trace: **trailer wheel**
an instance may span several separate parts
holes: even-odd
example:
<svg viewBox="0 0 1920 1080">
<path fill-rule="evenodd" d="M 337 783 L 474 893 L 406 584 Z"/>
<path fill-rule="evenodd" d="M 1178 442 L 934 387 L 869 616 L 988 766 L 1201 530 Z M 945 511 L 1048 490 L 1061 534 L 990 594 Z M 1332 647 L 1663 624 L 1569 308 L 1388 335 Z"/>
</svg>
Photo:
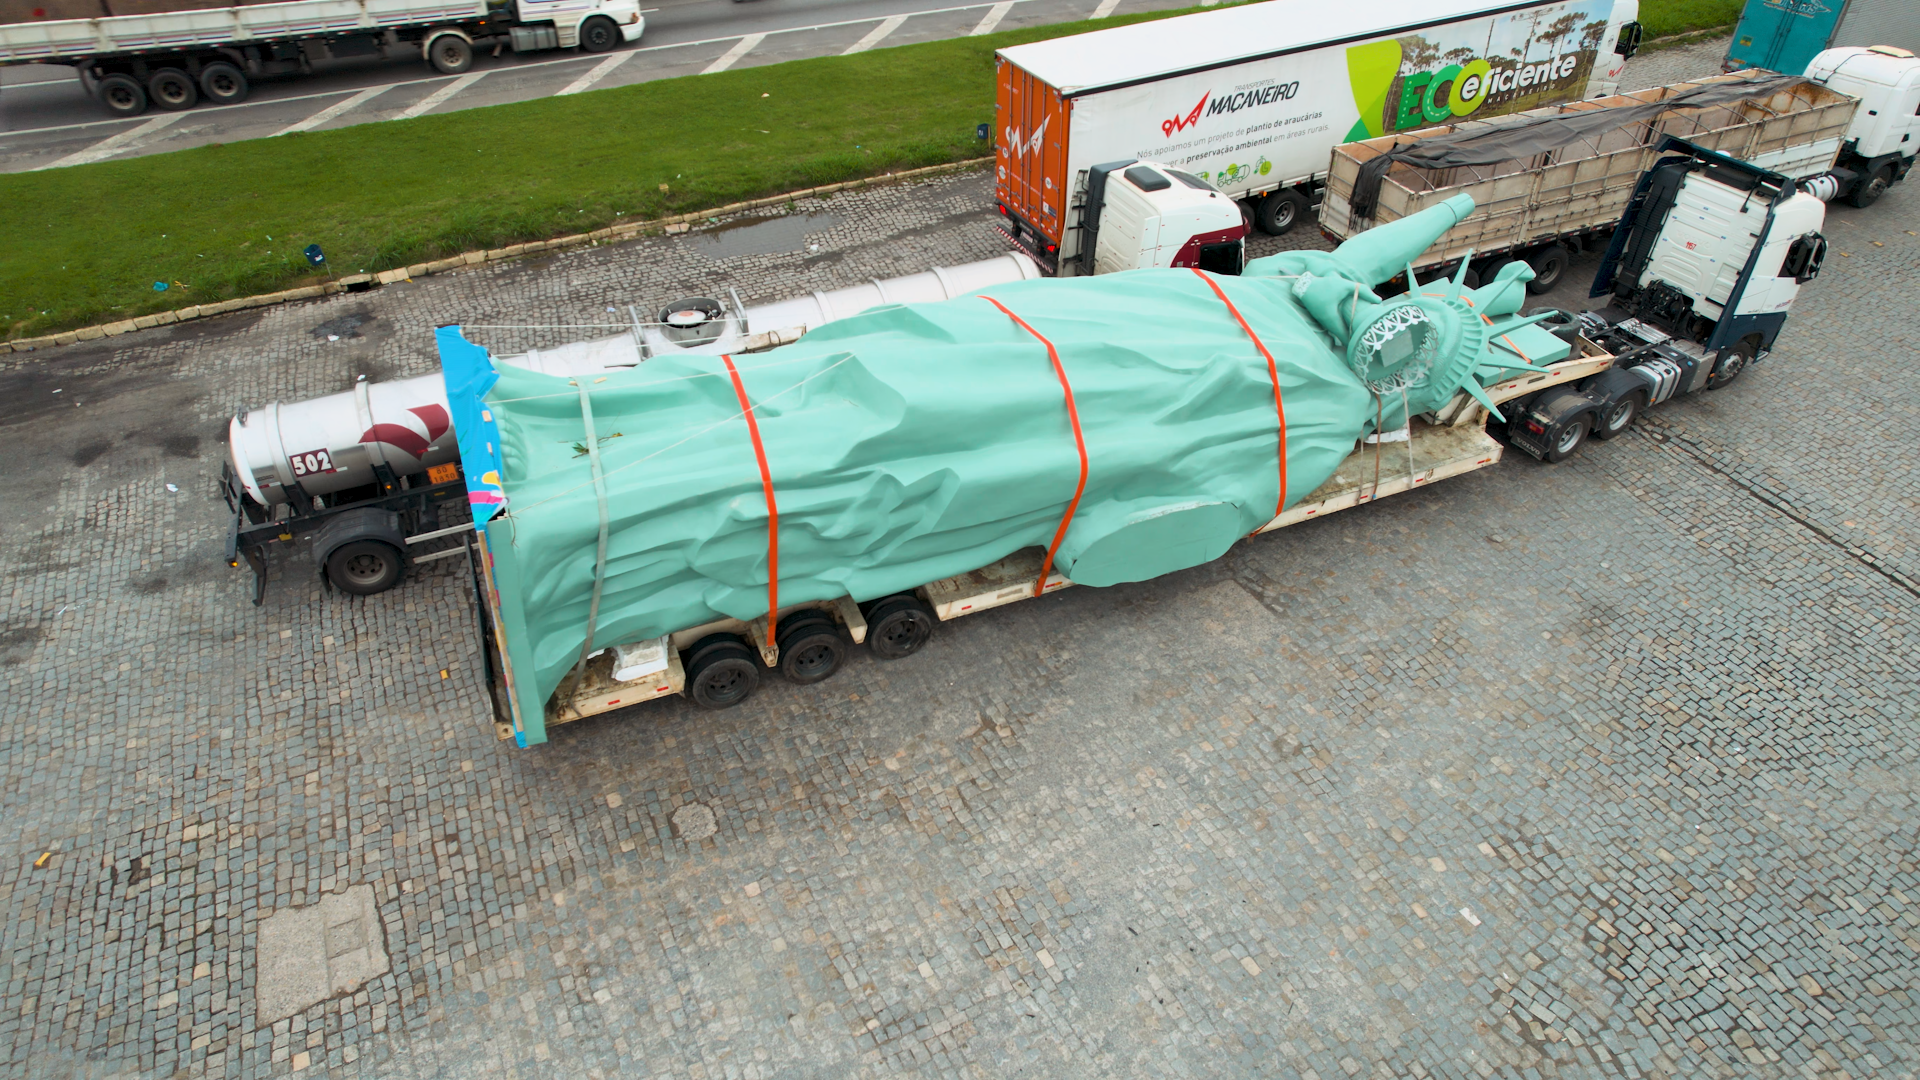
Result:
<svg viewBox="0 0 1920 1080">
<path fill-rule="evenodd" d="M 1500 271 L 1517 260 L 1503 256 L 1491 260 L 1481 266 L 1478 274 L 1479 280 L 1483 286 L 1494 283 Z"/>
<path fill-rule="evenodd" d="M 1891 185 L 1893 169 L 1891 165 L 1882 165 L 1874 170 L 1848 194 L 1848 203 L 1857 208 L 1865 208 L 1877 201 Z"/>
<path fill-rule="evenodd" d="M 107 109 L 118 116 L 129 117 L 143 113 L 148 105 L 148 98 L 145 90 L 138 81 L 124 74 L 112 74 L 100 79 L 98 86 L 98 98 Z"/>
<path fill-rule="evenodd" d="M 1716 390 L 1725 387 L 1737 378 L 1749 365 L 1756 351 L 1755 343 L 1750 339 L 1744 339 L 1736 344 L 1724 348 L 1717 354 L 1715 365 L 1708 378 L 1707 389 Z"/>
<path fill-rule="evenodd" d="M 208 101 L 217 105 L 235 104 L 245 99 L 250 91 L 249 83 L 239 67 L 223 61 L 218 61 L 205 65 L 201 71 L 199 81 L 200 89 Z"/>
<path fill-rule="evenodd" d="M 1566 422 L 1553 433 L 1546 458 L 1549 463 L 1559 463 L 1572 456 L 1583 445 L 1592 427 L 1592 413 L 1584 413 Z"/>
<path fill-rule="evenodd" d="M 1256 211 L 1256 222 L 1261 231 L 1274 236 L 1284 235 L 1292 229 L 1307 210 L 1307 201 L 1298 191 L 1291 189 L 1282 189 L 1271 193 L 1261 201 Z"/>
<path fill-rule="evenodd" d="M 355 595 L 370 595 L 390 589 L 400 581 L 404 564 L 400 552 L 391 545 L 379 540 L 358 540 L 344 544 L 329 554 L 326 563 L 326 573 L 333 586 L 343 592 Z"/>
<path fill-rule="evenodd" d="M 1537 248 L 1527 256 L 1527 261 L 1534 271 L 1534 279 L 1526 284 L 1527 293 L 1536 295 L 1543 294 L 1551 290 L 1563 274 L 1569 260 L 1569 253 L 1564 246 L 1556 242 Z"/>
<path fill-rule="evenodd" d="M 844 661 L 846 653 L 845 643 L 831 618 L 819 612 L 796 616 L 790 625 L 783 625 L 777 639 L 782 673 L 789 681 L 803 685 L 819 682 L 836 672 Z"/>
<path fill-rule="evenodd" d="M 759 666 L 749 648 L 737 639 L 730 638 L 699 650 L 699 655 L 690 666 L 687 683 L 689 694 L 696 703 L 707 709 L 723 709 L 739 704 L 757 690 L 759 679 Z"/>
<path fill-rule="evenodd" d="M 888 660 L 903 658 L 919 650 L 931 636 L 935 619 L 916 597 L 901 595 L 877 601 L 866 616 L 869 626 L 866 642 L 878 658 Z"/>
<path fill-rule="evenodd" d="M 1618 398 L 1605 408 L 1592 432 L 1593 437 L 1604 441 L 1622 433 L 1635 422 L 1645 406 L 1645 394 L 1639 391 L 1632 391 Z"/>
<path fill-rule="evenodd" d="M 148 79 L 147 89 L 152 102 L 161 109 L 176 111 L 189 109 L 199 101 L 199 91 L 194 81 L 185 71 L 175 68 L 163 68 L 154 72 Z"/>
<path fill-rule="evenodd" d="M 446 33 L 433 38 L 426 46 L 426 53 L 429 64 L 438 72 L 448 75 L 456 75 L 466 72 L 473 64 L 473 54 L 471 44 L 458 34 Z"/>
<path fill-rule="evenodd" d="M 612 20 L 603 16 L 597 16 L 587 20 L 581 27 L 579 35 L 579 45 L 582 51 L 589 53 L 603 53 L 614 49 L 621 41 L 620 31 Z"/>
</svg>

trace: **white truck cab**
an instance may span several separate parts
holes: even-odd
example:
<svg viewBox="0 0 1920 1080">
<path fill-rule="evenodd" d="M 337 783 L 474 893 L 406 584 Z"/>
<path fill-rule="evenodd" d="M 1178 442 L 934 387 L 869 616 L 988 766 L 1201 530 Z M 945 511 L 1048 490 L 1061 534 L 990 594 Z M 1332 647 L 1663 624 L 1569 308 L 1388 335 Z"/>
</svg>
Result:
<svg viewBox="0 0 1920 1080">
<path fill-rule="evenodd" d="M 1861 101 L 1844 139 L 1835 174 L 1844 186 L 1841 192 L 1854 206 L 1866 207 L 1909 172 L 1920 149 L 1920 58 L 1907 49 L 1889 46 L 1831 48 L 1814 56 L 1804 76 Z"/>
<path fill-rule="evenodd" d="M 1070 223 L 1053 263 L 1059 276 L 1081 276 L 1147 268 L 1194 267 L 1214 273 L 1238 275 L 1243 265 L 1247 224 L 1239 204 L 1206 181 L 1190 173 L 1164 165 L 1138 160 L 1124 160 L 1093 166 L 1079 178 Z"/>
</svg>

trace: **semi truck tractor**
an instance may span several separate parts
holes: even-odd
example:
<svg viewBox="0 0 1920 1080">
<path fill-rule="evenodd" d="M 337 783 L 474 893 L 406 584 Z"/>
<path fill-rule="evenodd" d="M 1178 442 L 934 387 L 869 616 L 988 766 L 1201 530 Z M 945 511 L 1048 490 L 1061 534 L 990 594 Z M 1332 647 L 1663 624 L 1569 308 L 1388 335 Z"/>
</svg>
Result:
<svg viewBox="0 0 1920 1080">
<path fill-rule="evenodd" d="M 1009 281 L 941 302 L 882 306 L 759 353 L 663 355 L 661 365 L 608 376 L 562 378 L 497 364 L 454 325 L 437 334 L 476 531 L 470 547 L 498 735 L 525 747 L 546 741 L 553 726 L 679 693 L 713 709 L 744 701 L 771 671 L 803 685 L 831 677 L 855 646 L 891 662 L 923 649 L 943 622 L 1070 588 L 1136 582 L 1209 561 L 1240 541 L 1498 463 L 1490 419 L 1526 452 L 1551 462 L 1628 429 L 1642 410 L 1683 394 L 1727 385 L 1772 344 L 1800 287 L 1820 271 L 1824 204 L 1785 176 L 1669 137 L 1633 192 L 1592 292 L 1610 301 L 1599 311 L 1518 313 L 1532 268 L 1514 261 L 1473 289 L 1459 264 L 1450 280 L 1409 273 L 1405 292 L 1383 297 L 1369 288 L 1472 212 L 1464 193 L 1350 240 L 1335 252 L 1288 252 L 1249 264 L 1241 278 L 1159 267 L 1087 281 Z"/>
<path fill-rule="evenodd" d="M 573 47 L 596 54 L 639 39 L 646 23 L 637 0 L 302 0 L 249 4 L 224 4 L 187 0 L 6 0 L 0 19 L 0 64 L 54 64 L 74 67 L 91 94 L 114 116 L 136 116 L 151 106 L 166 110 L 186 110 L 201 102 L 227 106 L 247 99 L 254 78 L 311 72 L 315 62 L 360 57 L 422 56 L 435 71 L 452 76 L 470 69 L 476 47 L 512 48 L 516 53 Z"/>
<path fill-rule="evenodd" d="M 1008 233 L 1050 273 L 1070 276 L 1094 273 L 1094 243 L 1107 226 L 1096 219 L 1104 164 L 1149 160 L 1180 170 L 1240 202 L 1246 222 L 1274 235 L 1286 232 L 1318 202 L 1329 150 L 1335 144 L 1471 117 L 1492 117 L 1548 104 L 1610 94 L 1639 40 L 1636 0 L 1395 0 L 1343 5 L 1287 1 L 1247 5 L 1005 48 L 997 52 L 996 197 Z"/>
<path fill-rule="evenodd" d="M 1906 0 L 1746 0 L 1723 64 L 1723 71 L 1754 68 L 1786 73 L 1807 72 L 1817 54 L 1834 47 L 1885 45 L 1920 51 L 1920 5 Z"/>
<path fill-rule="evenodd" d="M 1855 98 L 1810 78 L 1741 72 L 1567 105 L 1530 110 L 1495 123 L 1470 121 L 1344 144 L 1332 150 L 1326 198 L 1319 213 L 1322 232 L 1336 242 L 1467 192 L 1481 209 L 1410 262 L 1424 273 L 1450 274 L 1464 259 L 1468 281 L 1490 280 L 1509 262 L 1526 262 L 1534 272 L 1528 288 L 1541 293 L 1558 283 L 1574 255 L 1610 243 L 1635 186 L 1658 157 L 1663 139 L 1671 136 L 1796 180 L 1809 180 L 1809 189 L 1830 200 L 1853 182 L 1834 166 L 1865 105 Z"/>
<path fill-rule="evenodd" d="M 1861 102 L 1844 137 L 1832 172 L 1839 186 L 1836 194 L 1858 208 L 1871 205 L 1894 183 L 1906 178 L 1920 152 L 1920 59 L 1909 49 L 1888 45 L 1841 47 L 1820 52 L 1808 65 L 1805 77 Z M 1920 4 L 1906 9 L 1913 20 L 1920 23 Z"/>
</svg>

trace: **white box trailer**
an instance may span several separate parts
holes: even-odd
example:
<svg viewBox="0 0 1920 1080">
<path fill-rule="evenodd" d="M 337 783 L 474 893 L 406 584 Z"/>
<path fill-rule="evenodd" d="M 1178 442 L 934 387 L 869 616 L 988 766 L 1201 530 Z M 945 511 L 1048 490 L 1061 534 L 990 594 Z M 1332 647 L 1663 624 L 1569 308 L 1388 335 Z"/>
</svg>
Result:
<svg viewBox="0 0 1920 1080">
<path fill-rule="evenodd" d="M 202 101 L 231 105 L 247 98 L 253 76 L 310 72 L 314 61 L 418 53 L 442 74 L 457 74 L 471 67 L 475 43 L 495 41 L 519 52 L 578 47 L 587 52 L 604 52 L 641 37 L 645 23 L 638 0 L 295 0 L 277 3 L 224 5 L 190 0 L 160 0 L 143 5 L 173 9 L 119 15 L 10 21 L 0 26 L 0 64 L 58 64 L 76 67 L 89 90 L 110 113 L 137 116 L 151 104 L 165 110 L 185 110 Z M 100 8 L 111 12 L 114 0 L 102 0 Z"/>
<path fill-rule="evenodd" d="M 1797 180 L 1829 172 L 1858 107 L 1856 99 L 1808 79 L 1742 72 L 1531 111 L 1494 121 L 1474 121 L 1344 144 L 1333 149 L 1320 221 L 1323 234 L 1336 242 L 1468 192 L 1479 209 L 1412 263 L 1417 270 L 1451 274 L 1461 259 L 1471 257 L 1469 281 L 1490 280 L 1505 261 L 1526 260 L 1535 272 L 1528 289 L 1540 293 L 1556 285 L 1572 253 L 1612 236 L 1640 178 L 1654 163 L 1668 135 Z M 1544 131 L 1560 123 L 1577 124 L 1585 134 L 1551 149 L 1481 164 L 1433 168 L 1395 159 L 1357 201 L 1366 162 L 1440 140 L 1507 135 L 1529 126 Z M 1713 86 L 1743 97 L 1695 108 L 1661 107 Z M 1619 122 L 1591 119 L 1602 114 L 1618 114 Z"/>
<path fill-rule="evenodd" d="M 1070 272 L 1081 241 L 1072 203 L 1085 173 L 1098 164 L 1148 160 L 1195 174 L 1244 204 L 1255 223 L 1270 233 L 1285 232 L 1316 200 L 1330 148 L 1341 142 L 1611 93 L 1638 41 L 1637 0 L 1390 0 L 1344 5 L 1305 0 L 1270 1 L 1011 47 L 997 52 L 997 201 L 1016 241 L 1051 271 Z"/>
</svg>

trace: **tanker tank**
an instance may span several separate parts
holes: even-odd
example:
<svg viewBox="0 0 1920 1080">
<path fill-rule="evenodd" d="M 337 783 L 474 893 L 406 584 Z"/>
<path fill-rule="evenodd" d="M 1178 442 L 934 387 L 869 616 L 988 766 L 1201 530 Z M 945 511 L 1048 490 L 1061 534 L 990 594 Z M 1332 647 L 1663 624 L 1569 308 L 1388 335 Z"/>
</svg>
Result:
<svg viewBox="0 0 1920 1080">
<path fill-rule="evenodd" d="M 1474 206 L 1466 195 L 1351 239 L 1335 252 L 1291 252 L 1253 262 L 1242 278 L 1169 268 L 995 285 L 958 299 L 875 308 L 758 356 L 671 356 L 637 370 L 573 379 L 493 364 L 453 326 L 440 329 L 440 349 L 476 520 L 482 523 L 517 708 L 538 716 L 551 694 L 592 649 L 655 638 L 724 618 L 751 620 L 799 603 L 885 597 L 1034 548 L 1074 583 L 1099 586 L 1149 578 L 1213 560 L 1327 479 L 1362 437 L 1470 393 L 1484 402 L 1491 381 L 1566 357 L 1568 345 L 1517 315 L 1531 271 L 1518 263 L 1478 290 L 1440 281 L 1382 301 L 1371 284 L 1391 278 Z"/>
<path fill-rule="evenodd" d="M 292 484 L 308 496 L 323 496 L 373 483 L 382 465 L 396 476 L 414 475 L 458 458 L 442 377 L 436 373 L 401 380 L 357 383 L 352 390 L 294 403 L 276 403 L 239 413 L 230 421 L 228 438 L 234 473 L 251 499 L 265 507 L 286 502 Z M 802 296 L 754 307 L 743 307 L 736 298 L 689 297 L 669 303 L 650 321 L 636 317 L 629 332 L 500 358 L 499 363 L 560 376 L 625 370 L 659 356 L 751 351 L 878 305 L 942 300 L 995 284 L 1039 277 L 1039 268 L 1023 254 L 1012 255 Z"/>
</svg>

